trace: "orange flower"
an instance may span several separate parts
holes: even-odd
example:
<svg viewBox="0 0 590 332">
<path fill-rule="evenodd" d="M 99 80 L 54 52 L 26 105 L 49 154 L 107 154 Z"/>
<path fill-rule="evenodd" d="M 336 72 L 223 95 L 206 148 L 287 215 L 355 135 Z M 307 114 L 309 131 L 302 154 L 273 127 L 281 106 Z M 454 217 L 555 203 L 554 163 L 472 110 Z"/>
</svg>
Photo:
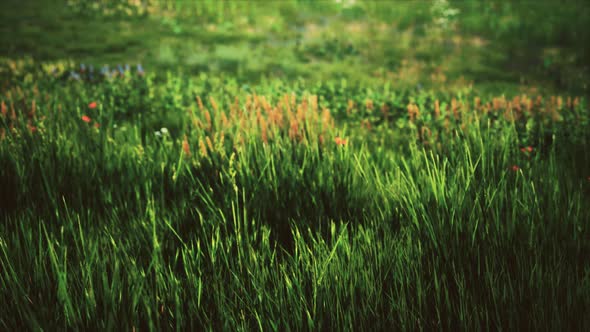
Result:
<svg viewBox="0 0 590 332">
<path fill-rule="evenodd" d="M 88 107 L 91 109 L 95 109 L 97 106 L 97 102 L 92 102 L 88 104 Z"/>
<path fill-rule="evenodd" d="M 27 126 L 29 130 L 31 133 L 35 133 L 37 131 L 37 127 L 29 124 Z"/>
<path fill-rule="evenodd" d="M 91 118 L 86 115 L 83 115 L 81 118 L 84 122 L 89 123 L 92 121 Z"/>
<path fill-rule="evenodd" d="M 336 136 L 334 140 L 336 144 L 336 145 L 341 146 L 343 146 L 347 144 L 347 140 L 343 138 L 337 137 Z"/>
<path fill-rule="evenodd" d="M 513 165 L 511 168 L 511 170 L 515 172 L 521 169 L 520 168 L 520 167 L 516 165 Z"/>
<path fill-rule="evenodd" d="M 533 147 L 531 146 L 526 146 L 528 147 L 524 147 L 520 149 L 522 151 L 520 152 L 526 153 L 528 152 L 529 153 L 533 151 Z"/>
</svg>

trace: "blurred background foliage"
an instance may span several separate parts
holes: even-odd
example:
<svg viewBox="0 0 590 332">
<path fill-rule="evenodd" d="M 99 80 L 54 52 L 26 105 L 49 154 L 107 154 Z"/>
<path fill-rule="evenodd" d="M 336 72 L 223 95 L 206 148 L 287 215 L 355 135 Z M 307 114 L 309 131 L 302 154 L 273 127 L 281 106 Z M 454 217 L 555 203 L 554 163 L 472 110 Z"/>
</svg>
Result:
<svg viewBox="0 0 590 332">
<path fill-rule="evenodd" d="M 93 2 L 74 0 L 61 2 L 5 0 L 0 5 L 0 55 L 7 59 L 30 57 L 38 61 L 72 61 L 95 64 L 142 63 L 149 70 L 181 70 L 188 75 L 198 75 L 202 72 L 231 75 L 242 83 L 255 83 L 266 77 L 318 80 L 345 78 L 361 84 L 378 85 L 388 81 L 396 87 L 451 89 L 472 84 L 475 88 L 496 93 L 524 86 L 540 86 L 552 90 L 587 94 L 589 80 L 590 6 L 582 1 L 393 1 L 365 1 L 345 0 L 323 1 L 296 0 L 274 1 L 211 1 L 106 0 Z"/>
</svg>

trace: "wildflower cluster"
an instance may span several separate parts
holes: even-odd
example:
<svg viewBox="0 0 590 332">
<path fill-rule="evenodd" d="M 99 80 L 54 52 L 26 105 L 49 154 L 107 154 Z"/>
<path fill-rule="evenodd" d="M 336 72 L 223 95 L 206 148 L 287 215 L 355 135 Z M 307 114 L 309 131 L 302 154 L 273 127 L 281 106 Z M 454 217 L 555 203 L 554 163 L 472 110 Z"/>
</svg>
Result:
<svg viewBox="0 0 590 332">
<path fill-rule="evenodd" d="M 154 135 L 158 138 L 164 138 L 169 136 L 169 132 L 167 128 L 166 127 L 162 127 L 161 129 L 154 132 Z"/>
<path fill-rule="evenodd" d="M 418 141 L 426 146 L 440 145 L 444 140 L 448 142 L 458 135 L 463 135 L 475 127 L 489 124 L 494 128 L 500 128 L 504 125 L 513 123 L 522 140 L 526 138 L 532 143 L 539 139 L 541 134 L 539 127 L 543 127 L 546 134 L 569 126 L 569 131 L 576 130 L 579 126 L 580 121 L 588 121 L 588 110 L 582 107 L 580 98 L 553 96 L 546 98 L 539 96 L 532 98 L 526 95 L 520 95 L 508 100 L 505 96 L 492 98 L 485 103 L 480 97 L 474 97 L 471 102 L 465 99 L 461 100 L 453 98 L 448 102 L 442 102 L 436 99 L 429 104 L 410 102 L 407 106 L 407 120 L 410 125 L 404 128 L 415 135 Z M 522 152 L 531 153 L 534 146 L 530 144 L 522 148 Z M 390 114 L 383 114 L 384 119 Z M 535 127 L 538 132 L 532 132 Z"/>
<path fill-rule="evenodd" d="M 0 101 L 0 140 L 4 140 L 8 134 L 18 134 L 22 131 L 27 131 L 32 134 L 37 133 L 45 117 L 38 117 L 38 107 L 36 99 L 32 98 L 25 92 L 19 89 L 18 88 L 17 93 L 19 96 L 19 103 L 3 101 L 5 100 Z M 39 94 L 38 90 L 34 90 L 33 95 L 39 98 Z M 10 90 L 7 94 L 12 97 Z"/>
<path fill-rule="evenodd" d="M 286 94 L 278 98 L 274 103 L 270 98 L 253 94 L 247 95 L 243 103 L 236 97 L 233 102 L 225 107 L 221 105 L 212 97 L 208 98 L 209 102 L 207 106 L 200 97 L 196 97 L 197 111 L 188 110 L 191 123 L 189 134 L 183 138 L 182 147 L 184 154 L 188 156 L 192 155 L 191 146 L 198 147 L 200 156 L 208 156 L 213 153 L 224 151 L 226 147 L 231 147 L 234 151 L 239 151 L 245 148 L 247 144 L 257 142 L 264 145 L 270 145 L 278 143 L 300 144 L 324 147 L 327 143 L 327 138 L 331 137 L 334 126 L 334 121 L 328 108 L 318 106 L 318 98 L 314 95 L 304 97 L 298 100 L 294 94 Z M 337 136 L 334 140 L 336 145 L 347 145 L 346 139 Z"/>
<path fill-rule="evenodd" d="M 133 68 L 128 64 L 123 65 L 119 64 L 111 69 L 111 67 L 107 65 L 102 66 L 100 69 L 95 69 L 93 65 L 80 64 L 80 65 L 77 69 L 73 69 L 68 71 L 60 72 L 57 67 L 51 68 L 50 73 L 52 76 L 57 77 L 63 80 L 77 81 L 94 82 L 112 79 L 119 77 L 124 77 L 133 75 L 141 77 L 145 75 L 145 72 L 142 65 L 138 64 Z"/>
</svg>

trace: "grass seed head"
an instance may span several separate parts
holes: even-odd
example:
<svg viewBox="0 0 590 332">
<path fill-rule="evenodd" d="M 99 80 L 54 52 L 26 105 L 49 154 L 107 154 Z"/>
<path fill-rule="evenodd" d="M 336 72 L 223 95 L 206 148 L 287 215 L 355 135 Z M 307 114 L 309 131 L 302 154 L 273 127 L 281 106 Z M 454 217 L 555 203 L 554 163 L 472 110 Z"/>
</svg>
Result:
<svg viewBox="0 0 590 332">
<path fill-rule="evenodd" d="M 208 153 L 207 152 L 207 148 L 203 140 L 199 139 L 199 144 L 198 142 L 199 148 L 199 150 L 202 157 L 207 157 Z"/>
<path fill-rule="evenodd" d="M 202 101 L 200 97 L 201 96 L 197 96 L 196 98 L 198 106 L 200 111 L 203 112 L 205 109 Z"/>
<path fill-rule="evenodd" d="M 32 101 L 31 109 L 29 113 L 29 119 L 33 119 L 36 115 L 36 102 L 34 98 Z"/>
<path fill-rule="evenodd" d="M 296 119 L 292 120 L 290 125 L 289 132 L 289 138 L 292 140 L 299 138 L 299 127 L 298 123 Z"/>
<path fill-rule="evenodd" d="M 214 96 L 210 96 L 209 99 L 212 107 L 215 112 L 218 112 L 219 111 L 218 106 L 214 98 L 212 97 Z"/>
<path fill-rule="evenodd" d="M 206 136 L 206 140 L 207 146 L 208 147 L 210 151 L 214 151 L 214 149 L 212 141 L 209 136 Z"/>
<path fill-rule="evenodd" d="M 317 95 L 313 95 L 310 97 L 311 103 L 311 107 L 312 111 L 317 112 L 318 110 L 318 99 Z"/>
<path fill-rule="evenodd" d="M 190 145 L 189 144 L 187 135 L 184 135 L 184 137 L 182 143 L 182 147 L 185 157 L 190 157 L 191 155 Z"/>
<path fill-rule="evenodd" d="M 435 113 L 435 117 L 438 118 L 439 118 L 441 113 L 440 110 L 439 100 L 437 100 L 439 99 L 435 100 L 434 109 Z"/>
<path fill-rule="evenodd" d="M 347 104 L 347 108 L 346 112 L 348 116 L 349 115 L 351 114 L 353 109 L 355 105 L 353 100 L 349 99 Z"/>
<path fill-rule="evenodd" d="M 212 131 L 212 121 L 211 116 L 208 110 L 205 110 L 204 114 L 207 125 L 207 129 L 210 131 Z"/>
</svg>

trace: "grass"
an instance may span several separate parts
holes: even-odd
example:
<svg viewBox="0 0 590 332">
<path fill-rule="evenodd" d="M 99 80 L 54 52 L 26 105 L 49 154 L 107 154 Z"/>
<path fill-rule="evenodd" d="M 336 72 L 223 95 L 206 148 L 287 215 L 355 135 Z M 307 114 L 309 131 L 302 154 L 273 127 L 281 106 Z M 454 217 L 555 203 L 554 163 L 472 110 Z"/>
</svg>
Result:
<svg viewBox="0 0 590 332">
<path fill-rule="evenodd" d="M 68 14 L 72 25 L 97 35 L 109 28 L 99 20 L 127 26 L 149 22 L 144 31 L 105 38 L 109 45 L 77 42 L 75 32 L 57 24 L 45 33 L 15 29 L 18 37 L 2 37 L 2 45 L 11 45 L 0 63 L 0 301 L 1 329 L 164 330 L 479 330 L 587 330 L 590 326 L 590 247 L 588 240 L 590 213 L 584 206 L 590 197 L 589 163 L 590 113 L 583 79 L 569 78 L 560 85 L 535 65 L 521 70 L 503 66 L 511 34 L 501 32 L 495 45 L 479 50 L 462 41 L 490 32 L 473 18 L 478 5 L 450 3 L 463 11 L 457 30 L 421 32 L 432 20 L 429 4 L 400 3 L 399 11 L 387 10 L 378 3 L 346 4 L 286 2 L 262 9 L 254 3 L 212 2 L 148 3 L 145 13 L 131 2 L 106 1 L 88 8 L 76 0 L 67 8 L 34 13 L 42 16 L 32 27 Z M 388 46 L 387 27 L 366 23 L 372 14 L 398 27 L 399 45 Z M 174 58 L 181 48 L 211 43 L 211 48 L 183 62 Z M 575 56 L 558 67 L 559 75 L 584 66 L 576 60 L 585 51 L 570 44 Z M 133 39 L 138 50 L 157 46 L 160 57 L 116 48 L 119 37 L 123 46 Z M 550 46 L 554 35 L 541 35 L 522 18 L 520 29 Z M 117 63 L 142 61 L 146 68 L 110 72 Z M 59 48 L 68 33 L 81 53 Z M 289 27 L 306 26 L 298 46 Z M 25 15 L 2 11 L 13 23 L 23 23 Z M 95 64 L 95 72 L 81 71 L 80 62 Z M 98 72 L 103 62 L 111 64 L 108 75 Z M 31 12 L 42 5 L 18 4 Z M 368 33 L 372 36 L 370 49 L 362 40 Z M 85 28 L 77 20 L 94 18 Z M 349 32 L 350 40 L 340 39 L 343 30 Z M 505 12 L 519 16 L 518 6 Z M 473 82 L 460 76 L 471 73 Z"/>
</svg>

